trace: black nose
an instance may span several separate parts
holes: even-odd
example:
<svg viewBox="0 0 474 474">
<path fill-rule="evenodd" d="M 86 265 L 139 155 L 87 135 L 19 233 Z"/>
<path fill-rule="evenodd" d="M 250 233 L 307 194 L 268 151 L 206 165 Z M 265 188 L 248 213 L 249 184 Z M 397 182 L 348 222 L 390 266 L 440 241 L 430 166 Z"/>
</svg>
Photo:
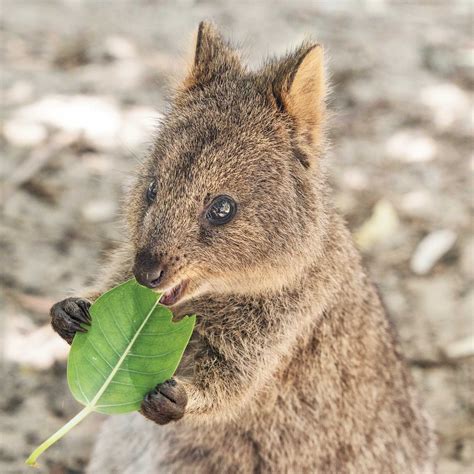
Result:
<svg viewBox="0 0 474 474">
<path fill-rule="evenodd" d="M 134 275 L 138 283 L 149 288 L 157 288 L 164 277 L 165 273 L 163 265 L 158 262 L 156 258 L 146 251 L 142 251 L 137 254 L 133 270 Z"/>
<path fill-rule="evenodd" d="M 160 268 L 152 271 L 146 272 L 147 271 L 134 272 L 136 280 L 142 285 L 152 289 L 158 287 L 164 276 L 164 270 Z"/>
</svg>

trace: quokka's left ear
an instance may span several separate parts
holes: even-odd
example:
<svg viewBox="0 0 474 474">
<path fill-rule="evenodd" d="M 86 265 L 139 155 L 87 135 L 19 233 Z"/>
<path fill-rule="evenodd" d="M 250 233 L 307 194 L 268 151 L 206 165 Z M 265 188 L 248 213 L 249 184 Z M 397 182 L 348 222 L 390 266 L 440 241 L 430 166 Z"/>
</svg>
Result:
<svg viewBox="0 0 474 474">
<path fill-rule="evenodd" d="M 323 131 L 325 119 L 326 105 L 325 101 L 327 87 L 325 73 L 323 48 L 318 44 L 305 44 L 295 52 L 289 55 L 273 67 L 273 76 L 271 84 L 271 91 L 275 104 L 280 110 L 284 110 L 293 118 L 298 132 L 302 133 L 312 144 L 319 144 L 323 137 Z"/>
<path fill-rule="evenodd" d="M 218 80 L 226 75 L 234 73 L 240 73 L 242 69 L 238 53 L 225 41 L 212 23 L 202 21 L 199 25 L 196 39 L 196 43 L 193 63 L 183 85 L 184 89 L 189 89 L 198 85 L 204 85 L 214 80 Z"/>
</svg>

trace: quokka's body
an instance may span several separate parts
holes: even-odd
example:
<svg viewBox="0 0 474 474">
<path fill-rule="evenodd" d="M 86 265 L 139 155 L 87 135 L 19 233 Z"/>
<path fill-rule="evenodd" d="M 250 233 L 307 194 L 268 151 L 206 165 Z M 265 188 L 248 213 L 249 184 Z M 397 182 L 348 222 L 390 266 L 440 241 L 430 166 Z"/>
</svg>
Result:
<svg viewBox="0 0 474 474">
<path fill-rule="evenodd" d="M 393 330 L 374 287 L 367 278 L 348 231 L 332 207 L 323 170 L 326 84 L 321 46 L 309 42 L 280 60 L 270 60 L 258 73 L 245 70 L 234 50 L 205 22 L 199 27 L 194 64 L 177 94 L 126 204 L 130 239 L 112 258 L 97 290 L 101 291 L 135 274 L 139 282 L 165 292 L 165 299 L 177 316 L 196 312 L 198 319 L 195 332 L 173 384 L 146 397 L 141 413 L 107 418 L 94 450 L 88 472 L 95 474 L 208 473 L 434 473 L 434 441 Z M 53 325 L 66 339 L 70 339 L 70 326 L 53 311 Z"/>
</svg>

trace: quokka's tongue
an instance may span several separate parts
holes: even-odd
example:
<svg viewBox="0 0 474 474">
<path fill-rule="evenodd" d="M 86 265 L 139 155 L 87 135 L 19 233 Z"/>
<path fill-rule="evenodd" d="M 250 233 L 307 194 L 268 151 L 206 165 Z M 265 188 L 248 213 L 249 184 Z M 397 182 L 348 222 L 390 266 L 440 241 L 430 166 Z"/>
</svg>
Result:
<svg viewBox="0 0 474 474">
<path fill-rule="evenodd" d="M 160 303 L 167 306 L 170 306 L 177 302 L 182 294 L 185 287 L 185 283 L 182 283 L 169 290 L 163 294 L 160 300 Z"/>
</svg>

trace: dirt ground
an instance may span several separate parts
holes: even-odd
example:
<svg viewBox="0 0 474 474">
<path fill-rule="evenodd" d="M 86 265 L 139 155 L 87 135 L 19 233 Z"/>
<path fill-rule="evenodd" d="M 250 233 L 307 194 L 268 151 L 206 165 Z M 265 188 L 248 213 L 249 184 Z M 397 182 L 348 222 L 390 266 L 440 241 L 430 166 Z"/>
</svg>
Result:
<svg viewBox="0 0 474 474">
<path fill-rule="evenodd" d="M 3 213 L 0 236 L 2 297 L 1 311 L 2 373 L 0 410 L 0 473 L 28 472 L 22 463 L 31 450 L 80 409 L 69 393 L 65 377 L 67 346 L 48 329 L 48 306 L 88 285 L 101 265 L 101 256 L 121 237 L 119 204 L 135 165 L 151 138 L 150 132 L 165 106 L 168 83 L 182 70 L 193 33 L 200 19 L 210 18 L 242 45 L 249 63 L 255 68 L 264 54 L 279 53 L 311 34 L 326 46 L 333 85 L 330 166 L 337 204 L 347 219 L 394 320 L 425 403 L 439 434 L 439 473 L 472 473 L 474 468 L 473 378 L 474 330 L 474 242 L 472 224 L 474 155 L 472 138 L 473 42 L 471 1 L 394 5 L 382 0 L 315 2 L 301 0 L 288 2 L 148 1 L 2 1 L 1 125 Z M 93 415 L 43 456 L 39 472 L 83 473 L 101 416 Z"/>
</svg>

